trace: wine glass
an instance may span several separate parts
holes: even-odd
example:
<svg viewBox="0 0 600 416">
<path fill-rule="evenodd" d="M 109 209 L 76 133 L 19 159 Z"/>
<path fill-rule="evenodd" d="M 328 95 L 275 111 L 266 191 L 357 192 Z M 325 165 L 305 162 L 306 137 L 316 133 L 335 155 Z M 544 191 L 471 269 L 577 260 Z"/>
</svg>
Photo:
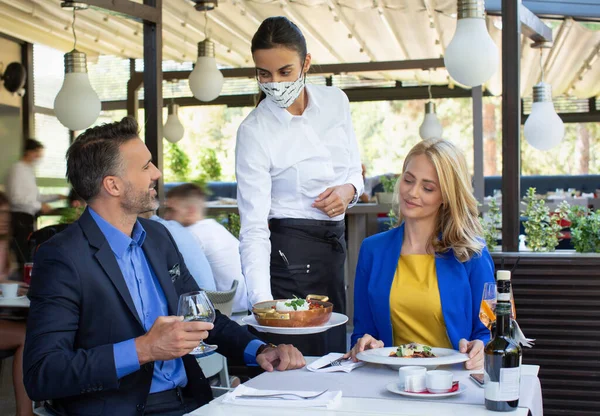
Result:
<svg viewBox="0 0 600 416">
<path fill-rule="evenodd" d="M 497 298 L 497 288 L 496 283 L 488 282 L 484 284 L 484 286 L 480 308 L 479 316 L 482 323 L 490 330 L 496 319 L 495 313 Z M 512 288 L 511 286 L 510 296 L 511 302 L 511 319 L 516 320 L 516 310 Z"/>
<path fill-rule="evenodd" d="M 479 316 L 482 323 L 489 329 L 491 329 L 491 325 L 496 319 L 495 313 L 496 301 L 496 292 L 497 288 L 495 283 L 487 282 L 484 286 L 480 308 Z"/>
<path fill-rule="evenodd" d="M 184 317 L 184 321 L 189 322 L 189 321 L 214 322 L 215 318 L 215 310 L 213 305 L 205 291 L 201 290 L 180 295 L 178 306 L 178 315 Z M 205 355 L 217 350 L 217 345 L 210 345 L 205 343 L 201 340 L 198 346 L 192 350 L 189 354 L 194 355 Z"/>
</svg>

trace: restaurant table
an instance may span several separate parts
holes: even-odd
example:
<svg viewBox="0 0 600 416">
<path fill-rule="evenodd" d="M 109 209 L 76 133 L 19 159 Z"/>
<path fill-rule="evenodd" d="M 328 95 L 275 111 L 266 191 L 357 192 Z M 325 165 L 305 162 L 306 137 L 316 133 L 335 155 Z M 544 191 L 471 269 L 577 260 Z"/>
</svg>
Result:
<svg viewBox="0 0 600 416">
<path fill-rule="evenodd" d="M 287 416 L 340 415 L 426 415 L 443 416 L 447 415 L 490 416 L 500 413 L 485 410 L 483 390 L 468 378 L 470 371 L 464 370 L 463 364 L 437 367 L 453 371 L 456 380 L 466 387 L 466 391 L 459 395 L 443 398 L 415 398 L 403 396 L 389 392 L 386 388 L 387 383 L 398 381 L 398 371 L 382 365 L 367 364 L 348 373 L 338 372 L 327 373 L 311 372 L 304 368 L 291 371 L 264 373 L 244 384 L 249 387 L 268 390 L 291 390 L 320 391 L 325 389 L 342 391 L 342 402 L 336 409 L 314 408 L 302 408 L 252 407 L 221 403 L 223 395 L 188 415 L 193 416 L 209 416 L 251 415 L 272 416 L 285 414 Z M 523 365 L 522 371 L 520 401 L 518 410 L 507 414 L 518 416 L 527 416 L 530 411 L 532 416 L 543 416 L 541 387 L 537 374 L 539 367 Z M 314 361 L 317 357 L 307 357 L 307 363 Z"/>
<path fill-rule="evenodd" d="M 22 296 L 15 298 L 5 298 L 0 295 L 0 319 L 22 319 L 26 317 L 28 313 L 30 305 L 30 302 L 27 296 Z"/>
<path fill-rule="evenodd" d="M 13 298 L 5 298 L 2 296 L 0 296 L 0 308 L 17 308 L 21 309 L 24 308 L 28 309 L 30 306 L 30 302 L 27 296 L 21 296 Z"/>
</svg>

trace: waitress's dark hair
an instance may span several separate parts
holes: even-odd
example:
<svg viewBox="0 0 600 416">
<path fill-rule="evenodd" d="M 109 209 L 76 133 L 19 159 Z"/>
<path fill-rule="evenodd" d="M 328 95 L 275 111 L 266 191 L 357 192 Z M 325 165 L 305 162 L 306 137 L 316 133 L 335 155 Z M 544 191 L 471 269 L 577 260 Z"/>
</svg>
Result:
<svg viewBox="0 0 600 416">
<path fill-rule="evenodd" d="M 296 51 L 303 61 L 307 54 L 306 40 L 298 26 L 284 16 L 277 16 L 267 18 L 263 21 L 254 35 L 251 42 L 251 52 L 253 53 L 258 50 L 270 49 L 278 47 L 284 47 Z M 265 98 L 265 94 L 261 91 L 258 101 L 259 104 Z"/>
</svg>

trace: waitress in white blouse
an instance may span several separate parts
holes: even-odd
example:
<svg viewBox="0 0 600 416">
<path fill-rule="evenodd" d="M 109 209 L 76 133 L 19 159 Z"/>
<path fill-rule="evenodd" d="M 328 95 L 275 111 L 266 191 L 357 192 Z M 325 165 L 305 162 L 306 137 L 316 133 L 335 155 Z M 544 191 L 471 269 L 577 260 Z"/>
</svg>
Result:
<svg viewBox="0 0 600 416">
<path fill-rule="evenodd" d="M 237 134 L 236 156 L 237 196 L 241 219 L 240 248 L 243 273 L 246 279 L 250 303 L 280 298 L 305 297 L 309 294 L 328 295 L 336 312 L 345 313 L 344 264 L 346 253 L 344 216 L 347 208 L 356 202 L 364 189 L 359 152 L 351 121 L 349 102 L 345 94 L 338 88 L 305 84 L 306 74 L 310 68 L 311 56 L 307 51 L 305 38 L 297 26 L 285 17 L 271 17 L 263 21 L 253 38 L 251 47 L 262 100 L 242 123 Z M 324 333 L 298 339 L 270 334 L 267 340 L 275 343 L 292 342 L 306 355 L 320 355 L 333 351 L 346 352 L 345 325 Z"/>
</svg>

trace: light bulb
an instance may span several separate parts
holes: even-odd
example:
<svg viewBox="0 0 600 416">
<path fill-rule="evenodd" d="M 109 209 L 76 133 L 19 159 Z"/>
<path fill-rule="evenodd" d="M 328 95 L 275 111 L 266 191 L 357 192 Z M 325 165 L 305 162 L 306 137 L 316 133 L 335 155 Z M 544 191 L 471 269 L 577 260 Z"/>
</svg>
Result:
<svg viewBox="0 0 600 416">
<path fill-rule="evenodd" d="M 66 54 L 64 58 L 65 62 L 65 75 L 64 82 L 54 101 L 54 107 L 55 115 L 61 123 L 72 131 L 76 131 L 85 129 L 93 124 L 99 116 L 101 109 L 101 102 L 91 85 L 87 74 L 86 55 L 74 49 Z"/>
<path fill-rule="evenodd" d="M 170 143 L 175 143 L 182 139 L 184 134 L 184 128 L 180 121 L 178 117 L 178 105 L 174 104 L 169 104 L 168 109 L 169 114 L 168 115 L 167 120 L 163 128 L 163 135 Z"/>
<path fill-rule="evenodd" d="M 208 39 L 198 43 L 198 56 L 196 64 L 188 79 L 190 88 L 195 98 L 201 101 L 206 102 L 214 100 L 220 95 L 224 81 L 224 77 L 217 67 L 215 58 L 214 43 Z"/>
<path fill-rule="evenodd" d="M 424 140 L 432 138 L 441 138 L 443 130 L 442 126 L 436 114 L 435 109 L 435 104 L 432 102 L 427 102 L 425 105 L 425 114 L 423 122 L 419 129 L 419 133 L 422 139 Z"/>
<path fill-rule="evenodd" d="M 451 77 L 460 84 L 472 87 L 481 85 L 489 79 L 497 71 L 499 63 L 499 54 L 498 49 L 487 31 L 484 5 L 483 0 L 458 0 L 458 19 L 455 33 L 445 52 L 444 63 Z"/>
<path fill-rule="evenodd" d="M 563 122 L 556 112 L 552 100 L 551 85 L 540 82 L 533 87 L 533 102 L 531 112 L 524 125 L 524 132 L 525 138 L 530 145 L 539 150 L 546 151 L 558 145 L 562 140 L 564 136 L 565 130 Z"/>
</svg>

